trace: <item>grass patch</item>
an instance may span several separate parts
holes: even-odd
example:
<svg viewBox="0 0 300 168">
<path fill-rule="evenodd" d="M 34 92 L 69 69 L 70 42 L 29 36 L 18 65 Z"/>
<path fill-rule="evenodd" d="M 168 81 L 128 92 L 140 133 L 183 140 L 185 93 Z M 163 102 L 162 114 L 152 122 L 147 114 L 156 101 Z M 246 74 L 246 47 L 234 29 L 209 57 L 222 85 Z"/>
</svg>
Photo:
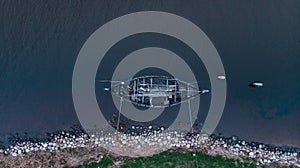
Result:
<svg viewBox="0 0 300 168">
<path fill-rule="evenodd" d="M 187 152 L 179 152 L 167 151 L 148 157 L 141 157 L 133 159 L 129 159 L 125 161 L 121 168 L 192 168 L 196 167 L 201 168 L 255 168 L 257 163 L 253 160 L 246 159 L 242 161 L 233 159 L 227 159 L 221 156 L 212 156 L 206 155 L 202 153 L 196 153 L 196 155 L 192 155 L 195 153 Z M 79 168 L 101 168 L 112 167 L 113 163 L 114 162 L 107 157 L 104 157 L 101 162 L 97 163 L 86 164 L 78 167 Z"/>
<path fill-rule="evenodd" d="M 154 155 L 150 157 L 142 157 L 134 159 L 128 160 L 125 164 L 120 167 L 125 168 L 133 168 L 137 167 L 141 168 L 145 167 L 149 168 L 153 167 L 160 168 L 158 167 L 165 168 L 179 168 L 183 167 L 190 168 L 188 167 L 213 168 L 232 168 L 236 167 L 243 168 L 255 168 L 256 166 L 254 161 L 247 160 L 247 161 L 242 162 L 237 160 L 224 158 L 221 156 L 209 156 L 201 153 L 197 153 L 194 157 L 193 153 L 185 152 L 162 152 L 162 153 Z"/>
</svg>

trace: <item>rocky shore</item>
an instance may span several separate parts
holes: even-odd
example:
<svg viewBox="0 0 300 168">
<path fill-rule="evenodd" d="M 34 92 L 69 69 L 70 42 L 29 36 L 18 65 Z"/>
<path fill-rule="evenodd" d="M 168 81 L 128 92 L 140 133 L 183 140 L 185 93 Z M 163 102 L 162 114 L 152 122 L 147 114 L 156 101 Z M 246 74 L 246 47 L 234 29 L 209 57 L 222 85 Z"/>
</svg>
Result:
<svg viewBox="0 0 300 168">
<path fill-rule="evenodd" d="M 144 129 L 139 133 L 132 132 L 125 134 L 113 132 L 99 132 L 89 135 L 83 132 L 72 133 L 64 131 L 54 134 L 50 134 L 49 141 L 42 142 L 24 141 L 20 141 L 15 144 L 5 148 L 3 146 L 0 150 L 0 160 L 4 161 L 7 158 L 19 161 L 24 167 L 31 157 L 33 161 L 37 154 L 47 155 L 49 160 L 53 157 L 64 158 L 64 165 L 73 166 L 81 165 L 84 162 L 101 160 L 105 154 L 116 158 L 149 156 L 167 150 L 183 150 L 197 153 L 200 152 L 210 155 L 220 155 L 227 158 L 244 159 L 255 159 L 257 167 L 275 165 L 300 167 L 300 152 L 297 148 L 291 149 L 253 142 L 248 142 L 241 140 L 234 136 L 229 138 L 213 135 L 209 136 L 205 134 L 193 133 L 186 134 L 176 131 L 165 131 L 164 128 L 154 129 L 150 126 L 146 129 L 138 126 L 132 126 L 132 130 L 137 129 Z M 75 152 L 82 157 L 77 157 L 72 155 L 68 156 L 68 150 Z M 53 163 L 58 168 L 60 163 Z"/>
</svg>

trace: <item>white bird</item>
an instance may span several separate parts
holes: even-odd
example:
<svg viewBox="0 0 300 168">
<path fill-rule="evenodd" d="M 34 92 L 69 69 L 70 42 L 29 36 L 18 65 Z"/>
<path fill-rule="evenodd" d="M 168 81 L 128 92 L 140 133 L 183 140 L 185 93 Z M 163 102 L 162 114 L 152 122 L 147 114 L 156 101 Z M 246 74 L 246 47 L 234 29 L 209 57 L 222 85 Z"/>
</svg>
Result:
<svg viewBox="0 0 300 168">
<path fill-rule="evenodd" d="M 260 88 L 258 87 L 263 87 L 263 83 L 261 82 L 255 82 L 248 84 L 252 87 L 255 87 Z"/>
<path fill-rule="evenodd" d="M 201 93 L 208 93 L 210 91 L 208 90 L 202 90 Z"/>
</svg>

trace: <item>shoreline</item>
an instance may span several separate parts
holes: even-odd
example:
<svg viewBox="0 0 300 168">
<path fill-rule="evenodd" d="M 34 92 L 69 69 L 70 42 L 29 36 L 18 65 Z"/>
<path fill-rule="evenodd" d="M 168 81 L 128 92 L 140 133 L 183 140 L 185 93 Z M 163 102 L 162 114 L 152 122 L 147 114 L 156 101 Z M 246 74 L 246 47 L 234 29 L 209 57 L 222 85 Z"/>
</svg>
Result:
<svg viewBox="0 0 300 168">
<path fill-rule="evenodd" d="M 249 142 L 239 139 L 235 136 L 229 138 L 213 135 L 209 136 L 205 134 L 193 133 L 183 134 L 176 131 L 166 131 L 162 128 L 157 130 L 150 129 L 140 134 L 132 134 L 134 135 L 125 134 L 117 135 L 116 133 L 102 132 L 98 134 L 93 134 L 89 135 L 80 130 L 71 132 L 62 131 L 58 133 L 49 134 L 50 138 L 44 142 L 19 141 L 14 145 L 10 145 L 9 147 L 0 149 L 0 157 L 2 161 L 4 157 L 13 158 L 25 158 L 29 156 L 35 159 L 35 154 L 44 153 L 51 156 L 55 153 L 59 153 L 65 150 L 71 149 L 80 153 L 80 151 L 90 150 L 96 152 L 93 154 L 89 153 L 85 153 L 83 158 L 76 161 L 77 165 L 79 165 L 86 161 L 87 157 L 95 158 L 95 154 L 103 156 L 108 154 L 117 158 L 120 157 L 130 157 L 128 158 L 145 157 L 169 150 L 178 151 L 200 152 L 211 156 L 220 155 L 226 158 L 231 158 L 241 160 L 245 158 L 255 160 L 257 166 L 277 164 L 281 166 L 295 166 L 300 167 L 300 149 L 295 147 L 278 146 L 254 142 Z"/>
</svg>

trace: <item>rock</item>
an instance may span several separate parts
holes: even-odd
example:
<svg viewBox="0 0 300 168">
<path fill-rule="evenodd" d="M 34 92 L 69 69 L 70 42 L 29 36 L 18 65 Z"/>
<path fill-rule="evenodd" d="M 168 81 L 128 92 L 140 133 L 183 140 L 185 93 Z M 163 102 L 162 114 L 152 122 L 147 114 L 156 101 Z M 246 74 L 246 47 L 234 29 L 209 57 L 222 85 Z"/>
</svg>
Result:
<svg viewBox="0 0 300 168">
<path fill-rule="evenodd" d="M 249 157 L 253 158 L 255 156 L 254 153 L 255 152 L 249 152 Z"/>
<path fill-rule="evenodd" d="M 244 141 L 242 141 L 242 145 L 245 145 L 247 143 Z"/>
</svg>

